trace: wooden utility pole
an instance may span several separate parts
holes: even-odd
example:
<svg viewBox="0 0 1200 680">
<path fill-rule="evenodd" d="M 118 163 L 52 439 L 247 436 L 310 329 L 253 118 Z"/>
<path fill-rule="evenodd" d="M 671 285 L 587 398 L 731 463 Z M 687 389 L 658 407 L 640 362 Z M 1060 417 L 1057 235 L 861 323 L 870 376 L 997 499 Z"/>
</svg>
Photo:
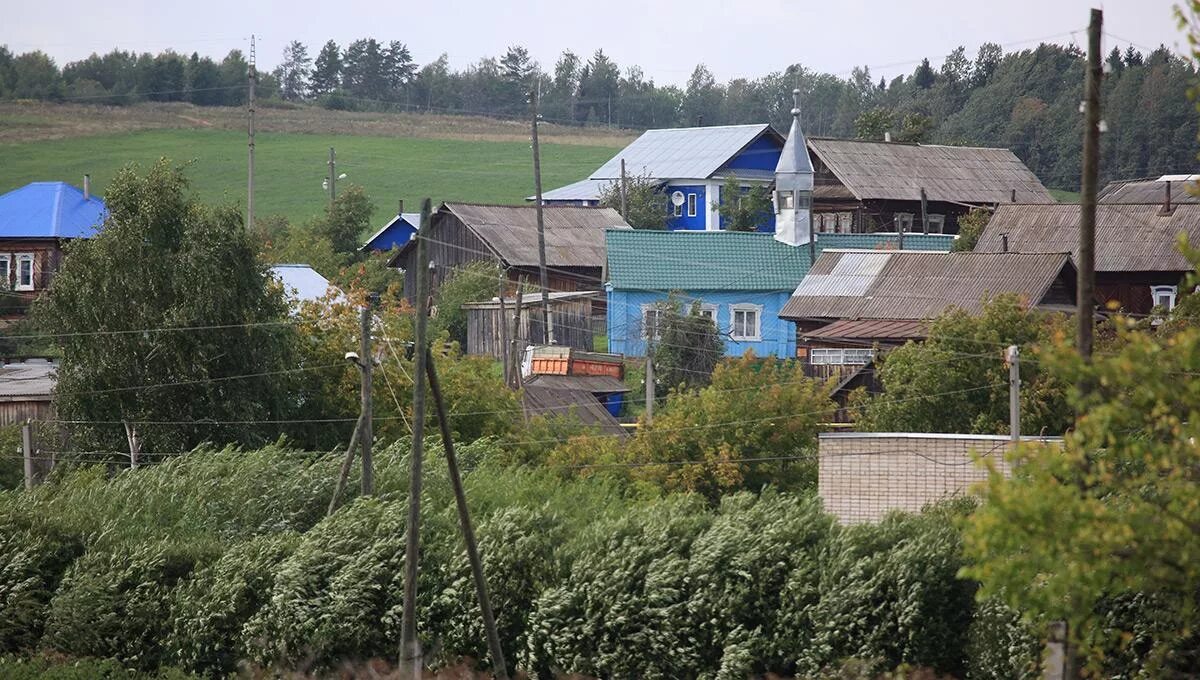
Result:
<svg viewBox="0 0 1200 680">
<path fill-rule="evenodd" d="M 620 184 L 619 189 L 621 217 L 628 223 L 627 202 L 627 194 L 628 186 L 627 182 L 626 165 L 623 157 L 620 161 Z"/>
<path fill-rule="evenodd" d="M 414 411 L 410 468 L 403 604 L 401 627 L 401 642 L 400 659 L 402 676 L 417 680 L 421 679 L 422 655 L 416 632 L 416 603 L 419 551 L 419 528 L 422 485 L 423 443 L 426 409 L 426 364 L 428 357 L 427 329 L 429 300 L 428 277 L 428 239 L 430 234 L 431 202 L 427 197 L 422 204 L 417 246 L 415 342 L 415 354 L 413 405 Z"/>
<path fill-rule="evenodd" d="M 256 85 L 257 81 L 255 37 L 252 33 L 250 44 L 250 52 L 248 78 L 248 184 L 246 228 L 251 231 L 254 227 L 254 190 L 255 144 Z"/>
<path fill-rule="evenodd" d="M 373 495 L 373 463 L 372 454 L 373 432 L 372 374 L 374 363 L 371 342 L 372 309 L 377 296 L 372 293 L 360 311 L 360 350 L 359 348 L 361 375 L 360 402 L 361 422 L 359 435 L 362 452 L 362 468 L 361 491 L 364 496 Z"/>
<path fill-rule="evenodd" d="M 1101 54 L 1102 10 L 1092 9 L 1088 32 L 1088 65 L 1086 74 L 1084 114 L 1085 118 L 1082 161 L 1082 170 L 1077 293 L 1078 297 L 1078 351 L 1085 362 L 1090 362 L 1092 356 L 1094 323 L 1093 312 L 1094 284 L 1096 207 L 1098 186 L 1100 103 L 1100 82 L 1102 77 Z"/>
<path fill-rule="evenodd" d="M 498 275 L 499 326 L 500 342 L 500 356 L 506 388 L 511 386 L 511 365 L 509 359 L 508 319 L 507 318 L 505 298 L 505 283 L 506 273 L 502 268 Z"/>
<path fill-rule="evenodd" d="M 525 285 L 523 279 L 518 282 L 515 300 L 515 310 L 514 314 L 511 340 L 510 359 L 512 363 L 512 377 L 514 389 L 520 389 L 523 383 L 522 366 L 522 358 L 524 347 L 521 339 L 523 297 Z"/>
<path fill-rule="evenodd" d="M 339 476 L 327 510 L 327 516 L 332 515 L 336 508 L 339 498 L 347 483 L 350 471 L 358 446 L 359 439 L 362 429 L 363 417 L 361 413 L 356 423 L 340 469 Z"/>
<path fill-rule="evenodd" d="M 545 344 L 554 345 L 553 330 L 550 325 L 549 288 L 546 264 L 546 255 L 543 210 L 543 196 L 540 165 L 540 151 L 538 135 L 539 114 L 538 109 L 538 93 L 536 89 L 530 91 L 531 113 L 531 134 L 535 188 L 535 204 L 538 244 L 540 286 L 542 293 L 542 324 Z"/>
<path fill-rule="evenodd" d="M 507 666 L 500 642 L 482 565 L 457 462 L 452 431 L 441 393 L 433 357 L 431 352 L 426 361 L 426 372 L 438 419 L 450 479 L 455 496 L 457 511 L 482 617 L 489 650 L 493 663 L 493 676 L 498 680 L 508 680 Z"/>
<path fill-rule="evenodd" d="M 37 473 L 38 466 L 34 453 L 31 421 L 28 418 L 21 428 L 22 444 L 22 450 L 24 469 L 25 489 L 30 490 L 42 480 Z"/>
<path fill-rule="evenodd" d="M 1010 427 L 1011 439 L 1014 444 L 1020 441 L 1020 390 L 1021 386 L 1019 366 L 1019 348 L 1016 344 L 1006 348 L 1006 359 L 1009 369 L 1010 405 Z"/>
<path fill-rule="evenodd" d="M 927 208 L 927 194 L 925 188 L 921 186 L 920 193 L 920 201 L 922 220 L 923 234 L 928 235 L 929 233 L 929 222 Z"/>
<path fill-rule="evenodd" d="M 645 380 L 646 384 L 645 399 L 645 413 L 647 426 L 652 424 L 655 398 L 654 355 L 653 345 L 648 338 L 647 345 L 646 372 Z M 650 332 L 657 332 L 655 329 Z"/>
<path fill-rule="evenodd" d="M 329 151 L 328 168 L 328 177 L 327 181 L 329 193 L 329 207 L 332 211 L 336 196 L 336 160 L 334 147 L 330 147 Z"/>
</svg>

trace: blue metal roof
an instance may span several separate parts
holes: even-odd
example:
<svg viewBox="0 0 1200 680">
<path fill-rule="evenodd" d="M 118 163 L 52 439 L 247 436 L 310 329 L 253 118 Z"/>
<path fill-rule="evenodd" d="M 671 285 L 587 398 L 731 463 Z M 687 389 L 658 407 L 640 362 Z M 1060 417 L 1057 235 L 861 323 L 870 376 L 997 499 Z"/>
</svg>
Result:
<svg viewBox="0 0 1200 680">
<path fill-rule="evenodd" d="M 0 238 L 88 238 L 94 236 L 107 216 L 107 210 L 101 198 L 93 194 L 89 200 L 84 200 L 83 191 L 67 183 L 57 182 L 34 182 L 0 196 Z"/>
</svg>

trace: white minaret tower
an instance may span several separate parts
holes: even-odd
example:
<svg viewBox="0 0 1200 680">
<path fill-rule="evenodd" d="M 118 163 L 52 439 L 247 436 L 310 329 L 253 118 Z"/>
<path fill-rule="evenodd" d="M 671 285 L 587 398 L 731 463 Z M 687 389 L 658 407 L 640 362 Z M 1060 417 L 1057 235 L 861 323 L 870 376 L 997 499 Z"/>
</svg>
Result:
<svg viewBox="0 0 1200 680">
<path fill-rule="evenodd" d="M 777 210 L 775 238 L 784 243 L 795 246 L 807 244 L 811 241 L 811 211 L 814 171 L 800 123 L 800 90 L 793 91 L 794 107 L 791 112 L 793 118 L 790 130 L 775 171 L 776 185 L 775 205 Z"/>
</svg>

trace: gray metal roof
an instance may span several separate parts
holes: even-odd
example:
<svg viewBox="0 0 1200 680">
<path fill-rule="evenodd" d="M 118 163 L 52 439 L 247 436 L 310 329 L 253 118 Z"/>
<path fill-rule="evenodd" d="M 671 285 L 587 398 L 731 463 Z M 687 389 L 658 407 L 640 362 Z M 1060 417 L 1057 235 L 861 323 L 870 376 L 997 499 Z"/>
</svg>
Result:
<svg viewBox="0 0 1200 680">
<path fill-rule="evenodd" d="M 620 161 L 625 159 L 627 175 L 644 176 L 659 179 L 703 179 L 711 177 L 736 154 L 763 134 L 777 135 L 768 124 L 754 124 L 648 130 L 623 150 L 590 175 L 591 180 L 611 180 L 620 178 Z"/>
<path fill-rule="evenodd" d="M 543 205 L 543 218 L 545 230 L 546 264 L 552 267 L 603 267 L 605 262 L 605 229 L 632 229 L 616 211 L 608 208 L 575 206 Z M 447 210 L 460 220 L 501 257 L 508 266 L 537 266 L 539 262 L 536 211 L 536 205 L 504 206 L 458 203 L 445 203 L 440 210 Z"/>
<path fill-rule="evenodd" d="M 577 389 L 559 389 L 532 384 L 524 387 L 522 391 L 523 408 L 528 416 L 537 415 L 567 417 L 574 415 L 586 426 L 597 427 L 603 435 L 627 436 L 626 432 L 602 404 L 589 391 Z"/>
<path fill-rule="evenodd" d="M 598 201 L 607 187 L 612 184 L 615 180 L 597 180 L 588 178 L 556 189 L 543 192 L 543 201 L 568 201 L 572 200 L 585 201 Z M 529 196 L 526 200 L 536 200 L 536 196 Z"/>
<path fill-rule="evenodd" d="M 799 97 L 799 89 L 793 92 L 794 102 L 794 107 L 791 112 L 792 120 L 788 136 L 776 167 L 776 173 L 783 174 L 812 174 L 814 170 L 809 154 L 807 141 L 803 133 L 801 122 L 801 113 Z"/>
<path fill-rule="evenodd" d="M 571 301 L 593 298 L 602 299 L 604 295 L 603 291 L 559 291 L 557 292 L 549 292 L 547 296 L 550 302 Z M 499 298 L 494 296 L 490 300 L 464 303 L 462 309 L 500 309 L 500 303 Z M 542 293 L 533 293 L 521 294 L 522 307 L 540 306 L 542 299 Z M 516 297 L 505 297 L 505 304 L 508 309 L 515 309 Z"/>
<path fill-rule="evenodd" d="M 527 387 L 533 385 L 551 389 L 563 389 L 582 390 L 593 394 L 620 393 L 631 392 L 630 388 L 617 378 L 609 376 L 570 375 L 560 375 L 538 374 L 527 378 L 524 384 Z"/>
<path fill-rule="evenodd" d="M 945 253 L 913 251 L 866 252 L 861 251 L 825 251 L 818 258 L 780 314 L 783 319 L 873 319 L 914 320 L 933 319 L 952 306 L 971 312 L 980 311 L 984 299 L 1004 293 L 1016 293 L 1034 306 L 1041 304 L 1057 280 L 1067 285 L 1073 280 L 1075 269 L 1066 253 L 1019 254 L 1015 253 Z"/>
<path fill-rule="evenodd" d="M 0 401 L 49 401 L 56 383 L 55 372 L 58 364 L 44 359 L 29 359 L 21 362 L 7 363 L 0 366 Z"/>
<path fill-rule="evenodd" d="M 1098 201 L 1102 203 L 1130 203 L 1163 204 L 1166 194 L 1167 181 L 1162 178 L 1149 179 L 1121 180 L 1111 182 L 1102 189 L 1098 196 Z M 1196 188 L 1196 182 L 1186 180 L 1180 181 L 1171 180 L 1171 203 L 1178 204 L 1200 203 L 1200 194 L 1192 193 Z"/>
<path fill-rule="evenodd" d="M 1017 202 L 1026 203 L 1042 202 L 1049 203 L 1054 200 L 1037 177 L 1008 149 L 930 145 L 820 138 L 809 138 L 809 148 L 858 199 L 919 200 L 921 188 L 925 188 L 928 200 L 985 204 L 1010 202 L 1015 188 Z"/>
<path fill-rule="evenodd" d="M 1180 233 L 1186 233 L 1192 243 L 1200 243 L 1200 204 L 1175 205 L 1171 214 L 1163 215 L 1159 204 L 1120 204 L 1104 203 L 1097 206 L 1095 269 L 1099 272 L 1185 272 L 1193 269 L 1176 245 Z M 1068 252 L 1077 257 L 1080 206 L 1076 204 L 1022 205 L 999 205 L 975 247 L 975 252 L 1000 252 L 1003 248 L 1003 235 L 1007 234 L 1009 250 L 1015 252 Z"/>
</svg>

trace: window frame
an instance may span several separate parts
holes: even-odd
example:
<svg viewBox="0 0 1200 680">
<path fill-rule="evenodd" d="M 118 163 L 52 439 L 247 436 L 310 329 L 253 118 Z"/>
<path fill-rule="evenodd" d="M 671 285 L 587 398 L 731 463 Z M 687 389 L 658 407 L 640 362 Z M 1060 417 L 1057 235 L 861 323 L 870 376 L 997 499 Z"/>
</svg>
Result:
<svg viewBox="0 0 1200 680">
<path fill-rule="evenodd" d="M 719 305 L 710 303 L 701 303 L 699 310 L 699 314 L 701 317 L 708 318 L 712 321 L 715 326 L 718 322 Z M 706 313 L 712 315 L 705 317 Z"/>
<path fill-rule="evenodd" d="M 809 365 L 842 366 L 864 366 L 872 362 L 874 358 L 874 350 L 867 348 L 820 347 L 809 349 Z"/>
<path fill-rule="evenodd" d="M 837 217 L 836 226 L 836 233 L 849 234 L 853 232 L 853 221 L 854 213 L 845 211 L 836 213 Z"/>
<path fill-rule="evenodd" d="M 687 214 L 689 218 L 697 216 L 698 210 L 698 195 L 692 191 L 686 194 Z"/>
<path fill-rule="evenodd" d="M 730 305 L 730 338 L 735 341 L 744 342 L 762 342 L 763 305 L 748 303 L 736 303 Z M 737 328 L 737 317 L 739 313 L 745 314 L 751 312 L 755 313 L 754 335 L 739 335 Z"/>
<path fill-rule="evenodd" d="M 663 310 L 656 304 L 643 304 L 641 307 L 641 338 L 645 341 L 658 341 L 661 337 L 659 330 L 659 323 L 663 314 Z M 648 319 L 652 314 L 655 319 L 653 326 Z M 652 326 L 654 332 L 653 337 L 647 333 Z"/>
<path fill-rule="evenodd" d="M 896 229 L 896 233 L 912 233 L 914 221 L 914 213 L 904 212 L 897 212 L 893 214 L 893 219 Z"/>
<path fill-rule="evenodd" d="M 31 291 L 36 290 L 36 258 L 34 253 L 27 252 L 17 254 L 15 260 L 17 265 L 16 270 L 16 282 L 13 290 L 22 291 Z M 27 284 L 22 282 L 22 266 L 24 262 L 29 262 L 29 281 Z"/>
<path fill-rule="evenodd" d="M 929 234 L 943 234 L 945 230 L 946 215 L 942 214 L 929 214 L 926 216 L 929 223 Z"/>
<path fill-rule="evenodd" d="M 1178 286 L 1157 285 L 1150 287 L 1152 307 L 1156 307 L 1163 306 L 1168 313 L 1173 310 L 1177 303 L 1178 297 Z M 1159 300 L 1160 296 L 1168 296 L 1168 302 L 1164 305 L 1160 305 Z"/>
<path fill-rule="evenodd" d="M 12 286 L 13 258 L 11 254 L 7 253 L 0 253 L 0 262 L 4 263 L 0 269 L 4 273 L 0 279 L 0 285 L 2 290 L 10 290 Z"/>
<path fill-rule="evenodd" d="M 776 190 L 776 199 L 777 213 L 783 210 L 794 210 L 795 204 L 795 192 L 791 190 Z"/>
</svg>

